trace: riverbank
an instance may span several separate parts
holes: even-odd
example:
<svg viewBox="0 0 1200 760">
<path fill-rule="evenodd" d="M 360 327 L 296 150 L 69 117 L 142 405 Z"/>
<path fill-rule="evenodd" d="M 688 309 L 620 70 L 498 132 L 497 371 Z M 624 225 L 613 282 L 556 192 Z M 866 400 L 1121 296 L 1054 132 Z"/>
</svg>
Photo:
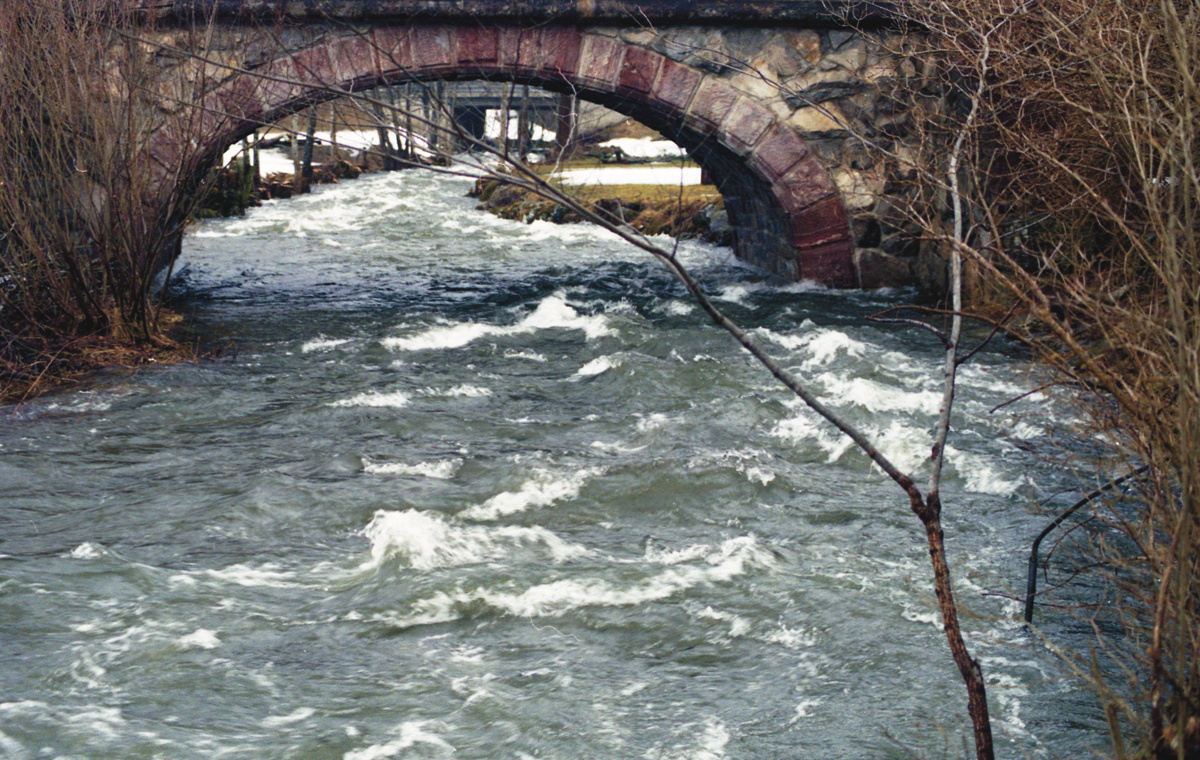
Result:
<svg viewBox="0 0 1200 760">
<path fill-rule="evenodd" d="M 237 216 L 244 214 L 246 208 L 260 205 L 262 201 L 274 199 L 287 199 L 303 192 L 298 190 L 294 174 L 285 172 L 271 172 L 254 179 L 238 161 L 215 171 L 209 188 L 195 213 L 197 219 Z M 336 157 L 314 164 L 308 185 L 336 184 L 344 180 L 355 179 L 365 173 L 371 173 L 384 170 L 382 158 L 370 153 L 364 153 L 353 161 Z M 419 167 L 424 164 L 408 164 L 399 168 Z"/>
<path fill-rule="evenodd" d="M 135 371 L 140 367 L 195 361 L 199 354 L 195 348 L 174 334 L 182 318 L 178 314 L 160 309 L 155 330 L 149 338 L 137 340 L 127 337 L 107 335 L 88 335 L 65 338 L 55 341 L 7 335 L 7 343 L 0 351 L 0 405 L 20 404 L 52 391 L 75 387 L 97 373 L 110 370 L 121 371 Z"/>
<path fill-rule="evenodd" d="M 701 239 L 715 244 L 728 245 L 732 244 L 732 232 L 722 198 L 714 186 L 706 185 L 689 185 L 635 184 L 605 185 L 589 184 L 569 187 L 571 193 L 602 215 L 621 219 L 640 232 L 650 236 L 663 234 L 682 239 Z M 480 200 L 480 208 L 503 218 L 527 222 L 541 220 L 564 224 L 585 221 L 578 213 L 566 206 L 525 189 L 494 178 L 486 178 L 477 181 L 469 196 Z"/>
<path fill-rule="evenodd" d="M 76 387 L 97 373 L 108 371 L 136 371 L 141 367 L 195 361 L 202 353 L 177 330 L 183 317 L 158 305 L 156 318 L 148 336 L 114 334 L 102 335 L 63 335 L 59 339 L 6 334 L 0 350 L 0 405 L 20 404 L 49 392 Z M 273 171 L 255 181 L 237 164 L 217 170 L 206 194 L 194 213 L 196 219 L 242 216 L 247 208 L 258 206 L 265 200 L 290 198 L 297 195 L 294 174 Z M 383 169 L 380 158 L 366 154 L 355 162 L 337 158 L 314 165 L 310 185 L 333 184 Z"/>
</svg>

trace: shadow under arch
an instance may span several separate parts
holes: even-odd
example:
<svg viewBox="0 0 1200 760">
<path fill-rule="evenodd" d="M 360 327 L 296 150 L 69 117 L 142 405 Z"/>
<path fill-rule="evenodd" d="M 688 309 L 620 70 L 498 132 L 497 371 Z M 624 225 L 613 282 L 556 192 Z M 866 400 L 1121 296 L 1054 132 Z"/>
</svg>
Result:
<svg viewBox="0 0 1200 760">
<path fill-rule="evenodd" d="M 480 79 L 528 84 L 598 103 L 635 119 L 679 144 L 706 170 L 722 194 L 734 234 L 734 253 L 739 259 L 791 280 L 808 279 L 840 287 L 856 285 L 849 220 L 836 187 L 802 138 L 768 108 L 729 86 L 719 77 L 684 65 L 650 48 L 573 27 L 466 26 L 416 23 L 377 27 L 326 40 L 278 58 L 252 71 L 238 71 L 208 94 L 203 107 L 209 116 L 200 139 L 205 160 L 196 169 L 197 177 L 211 166 L 219 152 L 264 124 L 273 123 L 308 106 L 354 92 L 397 83 Z M 171 140 L 196 139 L 166 128 L 157 135 L 157 152 L 179 155 Z"/>
</svg>

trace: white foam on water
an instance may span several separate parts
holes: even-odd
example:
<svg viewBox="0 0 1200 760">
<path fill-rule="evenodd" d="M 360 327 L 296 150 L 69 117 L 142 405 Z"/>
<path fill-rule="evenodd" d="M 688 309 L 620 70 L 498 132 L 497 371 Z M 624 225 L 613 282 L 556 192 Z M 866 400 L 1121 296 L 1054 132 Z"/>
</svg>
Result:
<svg viewBox="0 0 1200 760">
<path fill-rule="evenodd" d="M 719 760 L 726 756 L 726 749 L 731 736 L 725 724 L 716 717 L 708 717 L 703 724 L 687 724 L 680 727 L 675 734 L 690 737 L 686 741 L 677 743 L 668 748 L 655 747 L 642 756 L 647 760 Z"/>
<path fill-rule="evenodd" d="M 876 446 L 880 452 L 903 472 L 912 474 L 928 463 L 933 443 L 933 438 L 929 430 L 908 425 L 904 420 L 892 420 L 885 429 L 868 429 L 868 437 L 876 442 Z"/>
<path fill-rule="evenodd" d="M 107 548 L 100 544 L 92 542 L 84 542 L 69 552 L 68 556 L 78 559 L 96 559 L 107 555 L 109 552 Z"/>
<path fill-rule="evenodd" d="M 882 454 L 902 471 L 911 474 L 927 464 L 931 450 L 933 440 L 928 430 L 907 425 L 905 419 L 893 419 L 885 426 L 866 424 L 860 426 L 863 432 Z M 810 443 L 827 454 L 826 463 L 838 462 L 848 452 L 857 449 L 853 441 L 799 402 L 788 401 L 797 408 L 797 416 L 780 421 L 773 426 L 770 435 L 791 442 L 795 445 Z"/>
<path fill-rule="evenodd" d="M 23 758 L 29 756 L 24 745 L 6 734 L 0 730 L 0 749 L 6 757 L 14 759 Z"/>
<path fill-rule="evenodd" d="M 344 408 L 351 407 L 387 408 L 401 408 L 410 404 L 410 397 L 403 392 L 381 392 L 372 391 L 357 394 L 349 398 L 328 403 L 327 406 Z"/>
<path fill-rule="evenodd" d="M 797 416 L 782 420 L 775 424 L 769 434 L 796 445 L 808 442 L 814 444 L 827 455 L 826 459 L 827 463 L 837 462 L 854 444 L 850 439 L 835 429 L 827 422 L 805 407 L 801 407 Z"/>
<path fill-rule="evenodd" d="M 414 336 L 405 338 L 384 338 L 380 344 L 391 350 L 411 351 L 459 348 L 486 336 L 504 334 L 512 329 L 477 323 L 465 323 L 460 324 L 430 328 Z"/>
<path fill-rule="evenodd" d="M 832 330 L 828 330 L 814 334 L 805 346 L 811 355 L 802 365 L 803 369 L 807 369 L 830 364 L 840 353 L 853 357 L 860 357 L 864 355 L 868 348 L 867 344 L 853 339 L 843 332 Z"/>
<path fill-rule="evenodd" d="M 901 616 L 906 620 L 912 622 L 931 626 L 939 631 L 943 629 L 942 617 L 939 611 L 927 607 L 920 609 L 915 608 L 910 602 L 902 602 Z"/>
<path fill-rule="evenodd" d="M 825 385 L 827 398 L 842 405 L 855 405 L 872 412 L 892 411 L 936 415 L 941 405 L 942 393 L 934 390 L 912 391 L 881 383 L 871 379 L 858 377 L 848 377 L 831 373 L 823 373 L 815 379 Z"/>
<path fill-rule="evenodd" d="M 455 748 L 437 735 L 426 730 L 432 721 L 408 721 L 394 728 L 392 733 L 399 733 L 399 737 L 386 743 L 372 745 L 362 749 L 349 751 L 343 755 L 343 760 L 378 760 L 395 757 L 418 744 L 429 745 L 431 751 L 435 752 L 437 756 L 447 756 L 455 753 Z"/>
<path fill-rule="evenodd" d="M 301 345 L 301 353 L 310 353 L 318 351 L 325 351 L 350 342 L 350 339 L 329 339 L 322 336 L 308 341 Z"/>
<path fill-rule="evenodd" d="M 482 587 L 469 591 L 460 589 L 452 593 L 438 592 L 429 598 L 417 601 L 409 614 L 389 617 L 386 622 L 401 628 L 452 621 L 460 618 L 460 608 L 481 604 L 516 617 L 557 617 L 576 609 L 593 606 L 610 607 L 627 607 L 667 599 L 696 586 L 725 582 L 756 569 L 774 566 L 774 559 L 751 535 L 726 540 L 721 546 L 704 551 L 703 564 L 696 566 L 673 566 L 641 582 L 623 587 L 599 578 L 562 580 L 533 586 L 523 591 L 513 592 Z"/>
<path fill-rule="evenodd" d="M 779 629 L 766 634 L 761 639 L 766 642 L 778 644 L 788 649 L 796 650 L 814 646 L 818 642 L 815 634 L 812 630 L 794 629 L 781 625 Z"/>
<path fill-rule="evenodd" d="M 693 313 L 697 307 L 692 303 L 682 300 L 670 300 L 661 306 L 661 310 L 666 314 L 672 316 L 683 316 Z"/>
<path fill-rule="evenodd" d="M 72 724 L 84 726 L 91 733 L 100 735 L 110 740 L 119 738 L 121 734 L 120 730 L 126 723 L 119 708 L 109 707 L 87 706 L 80 712 L 68 716 L 67 721 Z"/>
<path fill-rule="evenodd" d="M 589 340 L 613 334 L 613 331 L 604 315 L 583 316 L 568 304 L 562 295 L 557 294 L 545 298 L 532 313 L 521 322 L 521 326 L 529 330 L 557 328 L 577 329 L 583 331 Z"/>
<path fill-rule="evenodd" d="M 360 565 L 359 570 L 372 570 L 393 559 L 415 569 L 427 569 L 474 564 L 502 558 L 521 545 L 542 545 L 553 561 L 559 562 L 589 554 L 585 548 L 565 541 L 543 527 L 502 526 L 498 527 L 463 525 L 450 522 L 441 514 L 414 510 L 398 511 L 379 510 L 362 532 L 371 542 L 370 559 Z"/>
<path fill-rule="evenodd" d="M 542 363 L 546 363 L 548 360 L 546 356 L 537 352 L 526 350 L 506 350 L 504 356 L 507 358 L 527 360 Z"/>
<path fill-rule="evenodd" d="M 1044 427 L 1031 423 L 1027 420 L 1021 420 L 1012 425 L 1006 427 L 1009 437 L 1020 440 L 1028 440 L 1040 437 L 1046 434 Z"/>
<path fill-rule="evenodd" d="M 770 470 L 757 466 L 738 463 L 737 468 L 751 483 L 756 483 L 763 486 L 768 485 L 775 480 L 776 474 Z"/>
<path fill-rule="evenodd" d="M 644 681 L 639 681 L 631 684 L 619 692 L 621 696 L 626 697 L 632 696 L 648 688 L 650 684 Z"/>
<path fill-rule="evenodd" d="M 447 388 L 427 388 L 421 391 L 422 395 L 428 396 L 453 398 L 457 397 L 476 398 L 492 396 L 493 394 L 492 390 L 486 387 L 478 386 L 467 384 L 463 384 Z"/>
<path fill-rule="evenodd" d="M 648 444 L 639 446 L 630 446 L 618 443 L 601 441 L 597 440 L 590 444 L 593 449 L 608 454 L 628 454 L 640 452 L 648 448 Z"/>
<path fill-rule="evenodd" d="M 20 700 L 22 701 L 0 702 L 0 714 L 13 715 L 25 713 L 35 713 L 50 712 L 51 709 L 48 703 L 36 700 Z"/>
<path fill-rule="evenodd" d="M 86 398 L 70 402 L 51 402 L 46 404 L 44 409 L 48 412 L 83 414 L 91 412 L 101 412 L 110 410 L 112 406 L 112 401 L 107 399 L 99 399 Z"/>
<path fill-rule="evenodd" d="M 595 240 L 614 241 L 621 240 L 615 232 L 593 225 L 584 225 L 560 224 L 547 220 L 536 219 L 526 223 L 508 220 L 510 225 L 516 225 L 521 234 L 522 241 L 531 243 L 540 242 L 558 241 L 565 244 L 574 242 L 589 243 Z"/>
<path fill-rule="evenodd" d="M 805 332 L 793 335 L 779 333 L 766 329 L 756 331 L 788 350 L 808 352 L 809 356 L 801 365 L 801 369 L 808 370 L 830 364 L 840 354 L 850 357 L 863 357 L 871 346 L 838 330 L 818 328 L 812 321 L 807 319 L 798 327 Z"/>
<path fill-rule="evenodd" d="M 643 433 L 664 428 L 679 420 L 663 413 L 655 412 L 639 418 L 635 426 L 636 430 Z"/>
<path fill-rule="evenodd" d="M 716 294 L 716 298 L 741 305 L 746 305 L 746 299 L 753 293 L 761 291 L 762 287 L 757 285 L 741 284 L 726 285 Z"/>
<path fill-rule="evenodd" d="M 765 486 L 775 480 L 776 474 L 764 465 L 761 460 L 771 458 L 770 453 L 760 450 L 732 450 L 713 454 L 699 455 L 691 458 L 687 464 L 688 469 L 709 468 L 714 462 L 724 465 L 731 462 L 738 473 L 744 476 L 750 482 Z"/>
<path fill-rule="evenodd" d="M 364 471 L 368 473 L 388 475 L 392 474 L 413 475 L 419 475 L 434 479 L 448 480 L 453 478 L 464 462 L 461 458 L 443 460 L 412 464 L 395 462 L 379 463 L 363 460 Z"/>
<path fill-rule="evenodd" d="M 675 549 L 660 548 L 655 542 L 648 542 L 643 553 L 643 559 L 648 562 L 666 565 L 672 565 L 704 559 L 713 552 L 713 546 L 706 544 L 694 544 L 686 547 Z"/>
<path fill-rule="evenodd" d="M 614 334 L 605 315 L 586 316 L 581 314 L 568 304 L 562 294 L 554 294 L 542 300 L 534 310 L 513 326 L 504 326 L 476 323 L 463 323 L 433 327 L 413 336 L 386 338 L 380 342 L 386 349 L 404 351 L 433 350 L 460 348 L 484 337 L 528 334 L 545 329 L 563 329 L 582 330 L 588 340 Z"/>
<path fill-rule="evenodd" d="M 1029 388 L 1005 377 L 1011 373 L 1011 369 L 1007 369 L 1002 373 L 995 372 L 995 368 L 980 364 L 967 364 L 960 367 L 958 371 L 958 382 L 974 389 L 983 390 L 1015 398 L 1029 391 Z M 1039 391 L 1023 398 L 1028 401 L 1036 402 L 1045 399 L 1045 395 Z"/>
<path fill-rule="evenodd" d="M 828 291 L 830 287 L 816 280 L 801 280 L 794 282 L 785 284 L 777 287 L 776 290 L 781 293 L 804 293 Z"/>
<path fill-rule="evenodd" d="M 270 587 L 281 588 L 298 586 L 294 572 L 282 570 L 275 563 L 266 563 L 257 567 L 239 563 L 220 569 L 209 569 L 189 571 L 171 576 L 168 582 L 193 586 L 198 580 L 203 579 L 246 587 Z"/>
<path fill-rule="evenodd" d="M 128 723 L 121 713 L 120 708 L 100 706 L 96 704 L 53 706 L 45 702 L 30 700 L 0 703 L 0 717 L 13 719 L 16 725 L 46 721 L 57 724 L 59 733 L 87 737 L 89 741 L 98 740 L 108 742 L 119 740 L 128 735 Z M 21 744 L 8 737 L 9 741 L 0 740 L 0 749 L 7 753 L 13 746 L 25 751 Z M 37 753 L 38 757 L 60 757 L 65 759 L 69 756 L 47 754 L 48 748 Z M 2 755 L 15 759 L 35 756 L 18 753 Z"/>
<path fill-rule="evenodd" d="M 587 377 L 601 374 L 611 369 L 621 366 L 622 362 L 619 358 L 605 355 L 594 359 L 588 362 L 575 372 L 575 377 Z"/>
<path fill-rule="evenodd" d="M 505 492 L 495 495 L 482 504 L 466 509 L 459 513 L 460 518 L 485 521 L 494 520 L 533 508 L 548 506 L 556 502 L 575 498 L 588 481 L 604 472 L 603 468 L 585 468 L 564 476 L 547 470 L 535 470 L 530 478 L 524 482 L 518 490 Z"/>
<path fill-rule="evenodd" d="M 184 649 L 214 649 L 220 646 L 222 642 L 213 631 L 207 629 L 201 628 L 192 633 L 179 638 L 178 643 Z"/>
<path fill-rule="evenodd" d="M 302 707 L 286 715 L 274 716 L 269 716 L 260 721 L 260 726 L 266 729 L 277 728 L 306 720 L 315 714 L 315 709 L 310 707 Z"/>
<path fill-rule="evenodd" d="M 730 628 L 727 636 L 734 638 L 745 636 L 752 628 L 751 622 L 742 616 L 726 612 L 714 610 L 710 605 L 696 613 L 698 618 L 728 623 Z"/>
<path fill-rule="evenodd" d="M 799 720 L 813 715 L 812 709 L 822 704 L 822 700 L 818 699 L 804 699 L 795 707 L 795 715 L 790 723 L 793 724 Z"/>
<path fill-rule="evenodd" d="M 998 462 L 997 458 L 959 450 L 948 443 L 945 448 L 946 460 L 964 482 L 966 490 L 979 493 L 984 493 L 1009 497 L 1029 482 L 1028 476 L 1007 477 L 999 472 L 997 466 Z"/>
</svg>

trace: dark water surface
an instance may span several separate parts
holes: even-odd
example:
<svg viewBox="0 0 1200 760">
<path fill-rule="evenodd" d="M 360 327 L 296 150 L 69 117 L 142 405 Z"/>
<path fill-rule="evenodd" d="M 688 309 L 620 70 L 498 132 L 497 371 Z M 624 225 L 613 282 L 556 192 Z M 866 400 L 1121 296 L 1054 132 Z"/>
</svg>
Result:
<svg viewBox="0 0 1200 760">
<path fill-rule="evenodd" d="M 835 759 L 963 756 L 965 699 L 938 624 L 921 529 L 899 492 L 709 324 L 675 284 L 637 252 L 589 227 L 510 223 L 475 211 L 465 181 L 416 172 L 376 175 L 203 226 L 188 239 L 177 293 L 200 333 L 232 344 L 222 360 L 102 378 L 90 387 L 4 412 L 0 432 L 0 758 L 466 758 Z M 974 646 L 986 668 L 1001 757 L 1086 757 L 1104 736 L 1088 699 L 1042 646 L 1020 628 L 1018 604 L 1003 597 L 1021 585 L 1028 541 L 1043 524 L 1027 504 L 1058 486 L 1059 474 L 1035 453 L 1047 436 L 1050 401 L 1037 397 L 993 413 L 989 409 L 1025 390 L 1027 368 L 1015 352 L 986 354 L 965 370 L 946 493 L 949 544 Z M 682 252 L 722 304 L 906 466 L 920 470 L 939 402 L 937 349 L 919 332 L 864 320 L 897 297 L 767 284 L 720 249 L 690 245 Z"/>
</svg>

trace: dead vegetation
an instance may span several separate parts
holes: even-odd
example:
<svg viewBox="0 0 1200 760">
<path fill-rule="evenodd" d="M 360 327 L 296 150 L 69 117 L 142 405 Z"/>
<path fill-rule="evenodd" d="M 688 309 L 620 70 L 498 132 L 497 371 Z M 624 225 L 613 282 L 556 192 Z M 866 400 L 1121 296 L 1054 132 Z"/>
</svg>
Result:
<svg viewBox="0 0 1200 760">
<path fill-rule="evenodd" d="M 1107 457 L 1091 464 L 1097 483 L 1146 468 L 1124 495 L 1096 501 L 1092 531 L 1074 531 L 1087 571 L 1100 575 L 1112 590 L 1111 601 L 1087 611 L 1097 635 L 1095 650 L 1069 655 L 1103 699 L 1116 758 L 1200 759 L 1200 138 L 1200 5 L 1192 0 L 1154 0 L 1144 3 L 1100 3 L 1072 0 L 1033 5 L 1013 0 L 957 0 L 908 6 L 908 13 L 927 36 L 926 60 L 939 66 L 930 86 L 952 98 L 924 137 L 927 163 L 914 167 L 936 202 L 912 211 L 927 238 L 965 257 L 978 291 L 1027 317 L 1011 327 L 1053 368 L 1093 420 L 1094 439 L 1107 445 Z M 964 145 L 963 161 L 954 168 L 932 156 L 951 143 Z M 962 225 L 951 235 L 949 208 L 961 208 Z M 930 182 L 941 170 L 946 180 Z"/>
</svg>

